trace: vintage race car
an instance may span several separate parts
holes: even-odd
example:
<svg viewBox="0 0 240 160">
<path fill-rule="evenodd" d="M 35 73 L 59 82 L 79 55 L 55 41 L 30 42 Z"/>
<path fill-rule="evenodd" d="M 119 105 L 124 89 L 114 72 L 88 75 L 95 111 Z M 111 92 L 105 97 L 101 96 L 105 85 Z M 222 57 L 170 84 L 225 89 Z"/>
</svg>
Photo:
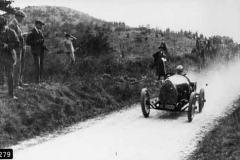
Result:
<svg viewBox="0 0 240 160">
<path fill-rule="evenodd" d="M 203 88 L 201 88 L 199 93 L 196 92 L 197 84 L 197 82 L 191 82 L 187 76 L 170 73 L 168 73 L 165 78 L 160 88 L 159 95 L 157 99 L 158 100 L 151 100 L 150 97 L 149 92 L 147 88 L 142 88 L 141 93 L 140 99 L 142 112 L 144 116 L 144 117 L 148 117 L 150 112 L 150 109 L 165 110 L 170 111 L 185 111 L 188 107 L 188 121 L 191 122 L 194 116 L 195 111 L 198 107 L 199 112 L 202 112 L 203 106 L 204 108 L 205 98 L 205 93 Z"/>
</svg>

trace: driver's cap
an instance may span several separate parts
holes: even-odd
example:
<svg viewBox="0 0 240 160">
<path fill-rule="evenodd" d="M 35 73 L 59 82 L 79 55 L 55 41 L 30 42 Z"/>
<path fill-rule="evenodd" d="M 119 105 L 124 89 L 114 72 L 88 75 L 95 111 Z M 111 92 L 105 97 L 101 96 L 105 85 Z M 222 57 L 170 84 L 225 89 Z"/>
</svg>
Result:
<svg viewBox="0 0 240 160">
<path fill-rule="evenodd" d="M 176 69 L 178 69 L 176 70 L 182 72 L 183 70 L 183 66 L 182 65 L 178 65 Z"/>
</svg>

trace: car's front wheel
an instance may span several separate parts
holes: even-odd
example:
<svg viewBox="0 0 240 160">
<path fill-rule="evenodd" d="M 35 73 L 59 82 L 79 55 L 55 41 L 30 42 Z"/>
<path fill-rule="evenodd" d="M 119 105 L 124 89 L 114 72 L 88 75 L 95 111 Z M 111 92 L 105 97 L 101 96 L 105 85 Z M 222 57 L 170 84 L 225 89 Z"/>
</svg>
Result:
<svg viewBox="0 0 240 160">
<path fill-rule="evenodd" d="M 147 89 L 148 88 L 143 88 L 141 91 L 140 101 L 141 105 L 142 112 L 145 118 L 146 116 L 146 119 L 149 115 L 150 111 L 150 98 L 149 93 Z"/>
<path fill-rule="evenodd" d="M 192 92 L 190 96 L 188 110 L 188 121 L 191 122 L 194 116 L 195 111 L 196 107 L 196 92 Z"/>
<path fill-rule="evenodd" d="M 204 106 L 205 100 L 205 93 L 203 88 L 201 88 L 200 91 L 198 100 L 199 106 L 199 112 L 202 112 L 202 110 Z"/>
</svg>

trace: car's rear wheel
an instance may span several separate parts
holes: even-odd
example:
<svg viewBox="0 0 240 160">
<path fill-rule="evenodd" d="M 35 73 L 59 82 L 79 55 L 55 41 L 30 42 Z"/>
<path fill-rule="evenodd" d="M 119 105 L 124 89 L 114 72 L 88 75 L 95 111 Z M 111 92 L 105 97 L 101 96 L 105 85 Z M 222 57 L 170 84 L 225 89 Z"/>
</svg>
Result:
<svg viewBox="0 0 240 160">
<path fill-rule="evenodd" d="M 205 93 L 203 88 L 201 88 L 199 94 L 198 102 L 199 106 L 199 112 L 202 112 L 203 106 L 204 108 L 205 98 Z"/>
<path fill-rule="evenodd" d="M 143 88 L 141 91 L 140 101 L 141 105 L 142 112 L 145 118 L 146 116 L 146 119 L 149 115 L 150 111 L 150 98 L 147 88 Z"/>
<path fill-rule="evenodd" d="M 196 93 L 194 92 L 192 92 L 190 96 L 188 110 L 188 121 L 191 122 L 194 116 L 195 111 L 196 107 Z"/>
</svg>

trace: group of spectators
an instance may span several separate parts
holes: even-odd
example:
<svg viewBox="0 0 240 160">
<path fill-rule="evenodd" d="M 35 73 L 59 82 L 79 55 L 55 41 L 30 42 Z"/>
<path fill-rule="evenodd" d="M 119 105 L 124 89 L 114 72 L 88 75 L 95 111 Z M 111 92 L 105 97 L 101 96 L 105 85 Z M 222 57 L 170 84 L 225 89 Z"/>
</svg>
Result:
<svg viewBox="0 0 240 160">
<path fill-rule="evenodd" d="M 44 36 L 42 32 L 42 27 L 45 25 L 42 21 L 38 20 L 35 21 L 35 26 L 30 32 L 24 33 L 22 29 L 21 24 L 24 20 L 26 18 L 26 14 L 22 11 L 19 10 L 14 13 L 14 18 L 9 24 L 7 20 L 4 16 L 0 15 L 0 86 L 4 86 L 4 75 L 7 77 L 8 93 L 10 97 L 14 99 L 18 99 L 14 94 L 14 89 L 22 89 L 25 87 L 29 86 L 29 84 L 23 82 L 23 74 L 25 61 L 25 57 L 26 45 L 29 45 L 31 48 L 31 53 L 33 57 L 35 68 L 35 81 L 37 85 L 42 86 L 43 80 L 43 69 L 44 53 L 49 50 L 44 40 Z M 166 74 L 166 70 L 165 63 L 167 60 L 168 49 L 167 48 L 166 42 L 162 42 L 158 47 L 158 51 L 153 54 L 154 62 L 153 67 L 156 66 L 156 74 L 159 80 L 163 80 Z M 67 72 L 71 69 L 75 61 L 75 56 L 74 54 L 75 50 L 73 46 L 72 41 L 77 39 L 71 35 L 66 33 L 65 38 L 62 45 L 64 49 L 63 52 L 67 54 L 70 59 L 70 62 L 67 66 Z"/>
<path fill-rule="evenodd" d="M 14 13 L 14 18 L 9 24 L 7 18 L 0 14 L 0 86 L 3 86 L 5 82 L 4 83 L 5 75 L 7 79 L 8 95 L 14 99 L 18 99 L 14 94 L 14 89 L 22 89 L 25 87 L 29 86 L 29 84 L 23 82 L 23 74 L 25 61 L 25 57 L 26 45 L 29 45 L 31 48 L 31 53 L 33 57 L 35 68 L 35 81 L 37 85 L 41 86 L 43 83 L 43 68 L 44 54 L 48 49 L 45 43 L 43 34 L 41 29 L 45 25 L 42 21 L 38 20 L 35 21 L 35 27 L 30 31 L 26 33 L 23 32 L 21 25 L 26 17 L 26 15 L 23 11 L 19 10 Z M 69 66 L 70 68 L 75 61 L 74 50 L 72 43 L 72 40 L 77 39 L 70 34 L 66 34 L 64 42 L 65 50 L 64 52 L 68 54 L 71 59 L 71 63 Z"/>
</svg>

